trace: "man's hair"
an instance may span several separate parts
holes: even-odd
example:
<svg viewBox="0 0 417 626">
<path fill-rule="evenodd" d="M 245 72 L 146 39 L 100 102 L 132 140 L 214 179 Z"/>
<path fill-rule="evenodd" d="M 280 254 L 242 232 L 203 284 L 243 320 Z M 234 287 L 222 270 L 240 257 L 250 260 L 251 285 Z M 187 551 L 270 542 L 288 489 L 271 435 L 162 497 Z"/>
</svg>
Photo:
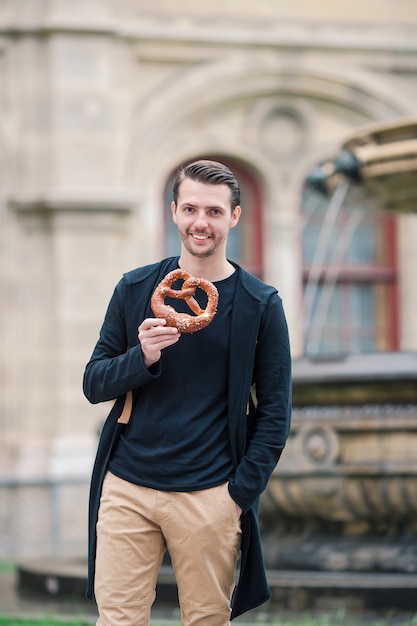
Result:
<svg viewBox="0 0 417 626">
<path fill-rule="evenodd" d="M 178 171 L 173 186 L 173 197 L 175 205 L 177 205 L 180 184 L 184 181 L 185 178 L 189 178 L 195 181 L 207 184 L 224 184 L 228 186 L 231 192 L 231 206 L 232 212 L 240 203 L 240 189 L 239 184 L 234 174 L 222 163 L 210 160 L 199 160 L 186 165 L 181 166 Z"/>
</svg>

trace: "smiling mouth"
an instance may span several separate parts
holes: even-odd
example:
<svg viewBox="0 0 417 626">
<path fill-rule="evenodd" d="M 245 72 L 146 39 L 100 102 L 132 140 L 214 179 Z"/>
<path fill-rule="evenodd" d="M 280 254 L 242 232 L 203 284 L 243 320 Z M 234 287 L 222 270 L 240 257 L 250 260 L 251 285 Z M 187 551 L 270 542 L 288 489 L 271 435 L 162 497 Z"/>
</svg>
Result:
<svg viewBox="0 0 417 626">
<path fill-rule="evenodd" d="M 204 241 L 209 239 L 209 236 L 207 235 L 203 235 L 199 234 L 191 233 L 192 236 L 195 240 L 200 241 Z"/>
</svg>

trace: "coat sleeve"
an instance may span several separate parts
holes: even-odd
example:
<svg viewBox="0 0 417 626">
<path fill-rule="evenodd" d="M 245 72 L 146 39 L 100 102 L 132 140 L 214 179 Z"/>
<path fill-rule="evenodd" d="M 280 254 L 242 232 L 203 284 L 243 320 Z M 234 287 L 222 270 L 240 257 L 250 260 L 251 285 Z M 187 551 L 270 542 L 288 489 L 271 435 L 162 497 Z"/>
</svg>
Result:
<svg viewBox="0 0 417 626">
<path fill-rule="evenodd" d="M 248 418 L 248 427 L 246 451 L 229 483 L 229 493 L 245 512 L 251 508 L 264 489 L 280 457 L 289 433 L 291 413 L 291 360 L 288 330 L 281 299 L 275 292 L 269 299 L 261 320 L 255 354 L 253 373 L 253 380 L 256 390 L 257 406 L 253 408 Z"/>
<path fill-rule="evenodd" d="M 158 365 L 152 367 L 152 371 L 145 366 L 141 347 L 138 340 L 134 345 L 128 345 L 128 335 L 126 307 L 126 285 L 122 279 L 117 286 L 110 301 L 100 333 L 99 339 L 84 372 L 83 383 L 83 391 L 88 400 L 94 404 L 115 399 L 141 386 L 160 374 Z"/>
</svg>

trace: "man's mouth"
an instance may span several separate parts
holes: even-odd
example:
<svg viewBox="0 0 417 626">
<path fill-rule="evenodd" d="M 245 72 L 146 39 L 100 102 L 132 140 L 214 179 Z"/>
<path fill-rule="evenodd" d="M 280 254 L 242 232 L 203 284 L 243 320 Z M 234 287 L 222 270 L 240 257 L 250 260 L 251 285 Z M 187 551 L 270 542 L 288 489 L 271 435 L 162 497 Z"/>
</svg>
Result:
<svg viewBox="0 0 417 626">
<path fill-rule="evenodd" d="M 198 241 L 203 241 L 209 239 L 209 236 L 207 235 L 197 234 L 195 233 L 191 233 L 192 237 Z"/>
</svg>

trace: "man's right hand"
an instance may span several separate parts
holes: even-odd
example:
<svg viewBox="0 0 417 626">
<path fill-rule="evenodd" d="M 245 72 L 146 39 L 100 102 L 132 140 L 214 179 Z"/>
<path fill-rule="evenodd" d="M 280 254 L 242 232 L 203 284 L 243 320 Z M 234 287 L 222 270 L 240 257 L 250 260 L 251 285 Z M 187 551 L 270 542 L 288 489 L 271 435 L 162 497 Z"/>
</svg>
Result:
<svg viewBox="0 0 417 626">
<path fill-rule="evenodd" d="M 138 328 L 138 338 L 143 352 L 145 365 L 149 368 L 161 358 L 161 351 L 165 348 L 176 343 L 182 335 L 177 328 L 166 326 L 166 320 L 161 318 L 146 318 Z"/>
</svg>

